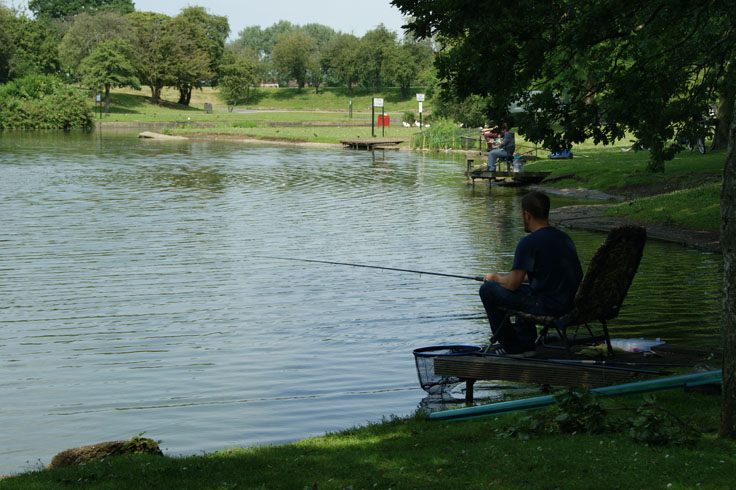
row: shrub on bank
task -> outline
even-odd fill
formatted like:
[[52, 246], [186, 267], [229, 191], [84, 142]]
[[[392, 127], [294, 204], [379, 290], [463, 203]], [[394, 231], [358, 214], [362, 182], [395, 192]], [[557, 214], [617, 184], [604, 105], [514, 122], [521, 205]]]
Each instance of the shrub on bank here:
[[479, 145], [480, 133], [478, 128], [461, 128], [455, 123], [447, 119], [431, 120], [428, 117], [423, 123], [431, 124], [429, 128], [425, 128], [422, 132], [413, 135], [411, 144], [413, 148], [440, 150], [444, 150], [455, 149], [460, 150], [479, 149]]
[[61, 129], [65, 130], [78, 129], [91, 129], [93, 125], [93, 115], [84, 95], [77, 90], [55, 77], [46, 75], [31, 75], [0, 85], [0, 129]]

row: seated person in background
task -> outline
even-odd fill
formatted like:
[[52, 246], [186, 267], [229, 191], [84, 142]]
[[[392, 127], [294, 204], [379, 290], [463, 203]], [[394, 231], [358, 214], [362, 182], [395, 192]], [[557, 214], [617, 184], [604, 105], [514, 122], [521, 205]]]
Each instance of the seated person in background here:
[[[521, 212], [525, 232], [530, 233], [521, 239], [517, 245], [510, 273], [491, 273], [487, 275], [479, 293], [487, 314], [492, 332], [498, 332], [506, 315], [504, 308], [540, 315], [561, 316], [572, 310], [576, 293], [583, 276], [582, 268], [573, 242], [567, 234], [549, 225], [548, 217], [550, 204], [549, 198], [541, 192], [531, 192], [522, 197]], [[512, 354], [533, 355], [535, 349], [536, 327], [533, 323], [517, 323], [505, 328], [498, 337], [498, 345], [490, 347], [488, 352], [500, 354]]]
[[515, 137], [514, 133], [510, 131], [510, 125], [508, 122], [504, 122], [501, 127], [503, 135], [503, 139], [496, 149], [490, 150], [488, 158], [488, 170], [492, 172], [496, 171], [496, 162], [499, 157], [512, 157], [515, 151]]
[[487, 149], [489, 150], [493, 149], [493, 145], [495, 144], [496, 140], [502, 137], [501, 133], [496, 132], [497, 126], [490, 127], [486, 126], [481, 130], [482, 134], [486, 141], [487, 145]]

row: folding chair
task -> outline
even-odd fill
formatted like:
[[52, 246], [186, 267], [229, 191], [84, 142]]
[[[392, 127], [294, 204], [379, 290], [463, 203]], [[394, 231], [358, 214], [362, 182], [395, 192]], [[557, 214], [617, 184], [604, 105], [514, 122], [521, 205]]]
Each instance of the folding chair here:
[[[572, 357], [571, 346], [605, 341], [608, 355], [614, 355], [606, 322], [617, 317], [640, 262], [647, 236], [644, 228], [637, 226], [621, 226], [611, 230], [605, 240], [591, 259], [587, 272], [583, 278], [576, 293], [573, 310], [560, 317], [534, 315], [518, 311], [509, 310], [501, 326], [491, 339], [491, 345], [495, 342], [501, 329], [510, 327], [510, 317], [515, 316], [542, 327], [536, 341], [537, 345], [544, 342], [551, 328], [558, 332], [568, 356]], [[602, 332], [598, 335], [594, 335], [590, 323], [600, 322]], [[579, 337], [578, 333], [581, 327], [585, 328], [587, 335]], [[574, 332], [569, 336], [567, 331], [574, 326]]]

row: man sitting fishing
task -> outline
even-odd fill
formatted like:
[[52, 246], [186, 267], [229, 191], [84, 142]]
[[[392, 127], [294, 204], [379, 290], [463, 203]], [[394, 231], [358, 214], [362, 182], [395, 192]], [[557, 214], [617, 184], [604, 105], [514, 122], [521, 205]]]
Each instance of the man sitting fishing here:
[[[562, 316], [573, 308], [575, 295], [583, 276], [582, 268], [573, 242], [567, 234], [550, 225], [548, 220], [550, 205], [549, 197], [541, 192], [530, 192], [523, 197], [521, 203], [521, 214], [525, 232], [530, 233], [521, 239], [517, 245], [511, 270], [507, 273], [488, 273], [479, 293], [487, 313], [492, 332], [497, 333], [507, 313], [504, 308], [539, 315]], [[498, 336], [498, 344], [490, 346], [488, 353], [530, 356], [535, 354], [536, 326], [530, 323], [518, 322], [502, 330]]]

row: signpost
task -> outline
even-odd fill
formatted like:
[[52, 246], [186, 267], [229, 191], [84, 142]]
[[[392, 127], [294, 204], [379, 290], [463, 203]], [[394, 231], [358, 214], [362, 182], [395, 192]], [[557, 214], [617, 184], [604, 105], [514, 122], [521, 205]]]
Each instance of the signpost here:
[[[373, 100], [372, 107], [372, 136], [375, 137], [374, 130], [375, 111], [375, 107], [381, 107], [381, 117], [383, 120], [383, 102], [384, 104], [383, 98], [375, 98], [375, 97], [371, 100]], [[382, 126], [383, 130], [382, 128], [383, 133], [381, 134], [385, 134], [385, 130], [385, 126]]]
[[418, 107], [419, 117], [420, 129], [422, 126], [422, 116], [423, 104], [422, 104], [425, 99], [425, 94], [421, 93], [417, 93], [416, 95], [416, 99], [418, 103]]
[[100, 93], [96, 93], [95, 99], [97, 106], [98, 104], [99, 112], [99, 117], [101, 120], [102, 116], [102, 110], [101, 97]]

